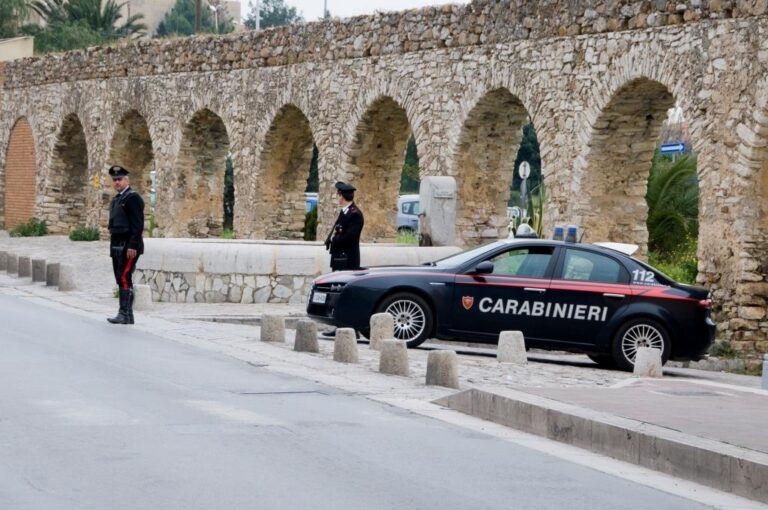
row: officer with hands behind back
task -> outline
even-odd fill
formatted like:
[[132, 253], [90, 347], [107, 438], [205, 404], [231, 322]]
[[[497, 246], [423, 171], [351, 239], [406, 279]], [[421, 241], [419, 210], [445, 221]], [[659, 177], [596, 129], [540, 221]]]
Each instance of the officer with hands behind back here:
[[336, 182], [336, 186], [338, 200], [341, 210], [333, 228], [326, 238], [325, 245], [331, 256], [331, 267], [332, 271], [347, 270], [355, 270], [360, 269], [360, 238], [364, 223], [363, 213], [354, 202], [354, 193], [357, 188], [342, 182]]
[[130, 187], [128, 170], [120, 166], [114, 165], [108, 171], [117, 194], [112, 200], [110, 205], [109, 230], [111, 235], [110, 244], [110, 255], [112, 259], [114, 275], [119, 288], [119, 312], [115, 317], [106, 319], [113, 324], [134, 324], [134, 319], [132, 306], [134, 301], [132, 277], [138, 258], [144, 252], [144, 247], [142, 235], [144, 227], [144, 202], [140, 195]]

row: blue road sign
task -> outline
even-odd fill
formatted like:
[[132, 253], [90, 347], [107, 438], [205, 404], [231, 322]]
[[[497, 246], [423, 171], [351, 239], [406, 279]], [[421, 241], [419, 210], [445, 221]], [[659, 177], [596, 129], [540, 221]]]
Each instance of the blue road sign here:
[[659, 151], [663, 154], [682, 154], [687, 151], [684, 143], [668, 143], [666, 144], [662, 144]]

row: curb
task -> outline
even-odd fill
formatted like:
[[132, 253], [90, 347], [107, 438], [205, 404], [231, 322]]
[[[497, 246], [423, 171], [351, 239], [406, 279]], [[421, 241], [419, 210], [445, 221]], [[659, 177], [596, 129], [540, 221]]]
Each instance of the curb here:
[[761, 502], [768, 501], [768, 454], [682, 433], [671, 429], [584, 408], [514, 390], [500, 389], [488, 390], [473, 388], [435, 400], [436, 404], [479, 418], [594, 452]]

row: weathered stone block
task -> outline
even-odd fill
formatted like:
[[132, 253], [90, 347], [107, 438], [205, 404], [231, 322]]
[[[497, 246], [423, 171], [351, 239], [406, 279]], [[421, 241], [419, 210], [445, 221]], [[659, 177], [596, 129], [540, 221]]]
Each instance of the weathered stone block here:
[[458, 369], [458, 359], [455, 351], [431, 351], [428, 355], [426, 378], [426, 384], [440, 386], [457, 389], [459, 388]]
[[48, 263], [46, 267], [46, 277], [45, 281], [47, 286], [58, 286], [59, 283], [60, 265], [59, 263]]
[[503, 331], [500, 333], [497, 351], [497, 359], [500, 363], [527, 364], [527, 355], [525, 347], [525, 342], [523, 334], [519, 331]]
[[394, 318], [388, 313], [378, 313], [371, 316], [370, 321], [370, 348], [376, 350], [380, 350], [380, 343], [384, 340], [394, 338]]
[[32, 267], [32, 282], [46, 282], [46, 259], [34, 259], [31, 261]]
[[58, 291], [72, 291], [77, 288], [76, 281], [76, 276], [74, 267], [70, 265], [61, 264], [59, 268]]
[[358, 348], [356, 334], [353, 328], [337, 328], [334, 343], [334, 361], [346, 363], [358, 363]]
[[633, 372], [635, 376], [642, 377], [659, 378], [663, 376], [661, 350], [647, 347], [640, 347], [637, 351]]
[[422, 179], [420, 185], [420, 232], [436, 246], [453, 246], [456, 241], [457, 195], [456, 181], [453, 177], [439, 176], [429, 176]]
[[6, 268], [8, 275], [14, 276], [18, 276], [18, 271], [19, 259], [18, 255], [14, 253], [7, 253], [7, 259]]
[[0, 271], [6, 271], [7, 269], [7, 265], [8, 255], [7, 251], [0, 251]]
[[285, 318], [282, 316], [268, 314], [264, 314], [261, 319], [261, 341], [266, 342], [285, 342]]
[[315, 353], [319, 352], [319, 346], [317, 336], [317, 326], [315, 322], [311, 320], [305, 319], [297, 322], [294, 347], [294, 351], [301, 352], [310, 352]]
[[406, 342], [402, 340], [390, 339], [381, 340], [381, 351], [379, 367], [379, 371], [386, 374], [404, 376], [409, 376], [408, 352]]
[[19, 256], [18, 259], [18, 276], [21, 278], [26, 278], [31, 277], [31, 258], [26, 256]]
[[139, 311], [151, 309], [153, 301], [152, 300], [152, 292], [150, 286], [141, 284], [139, 285], [134, 285], [134, 309]]

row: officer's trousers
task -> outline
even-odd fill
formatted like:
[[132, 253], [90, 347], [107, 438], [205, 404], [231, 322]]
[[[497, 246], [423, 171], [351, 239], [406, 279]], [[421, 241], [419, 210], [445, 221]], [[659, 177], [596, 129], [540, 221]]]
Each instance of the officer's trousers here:
[[131, 259], [127, 258], [125, 251], [118, 256], [113, 256], [112, 259], [114, 276], [117, 284], [121, 290], [133, 289], [132, 276], [135, 270], [139, 255]]

